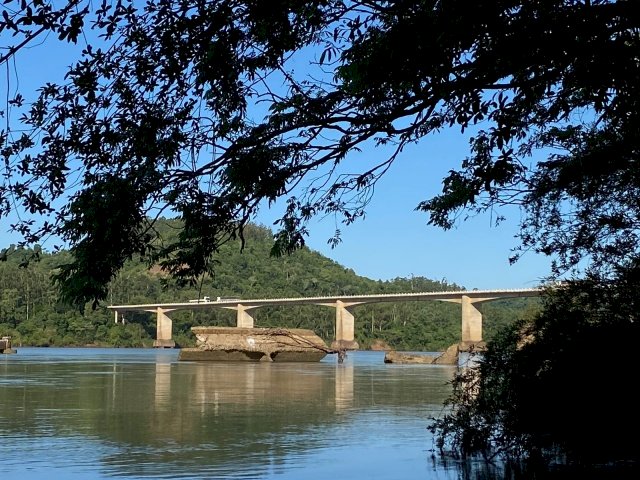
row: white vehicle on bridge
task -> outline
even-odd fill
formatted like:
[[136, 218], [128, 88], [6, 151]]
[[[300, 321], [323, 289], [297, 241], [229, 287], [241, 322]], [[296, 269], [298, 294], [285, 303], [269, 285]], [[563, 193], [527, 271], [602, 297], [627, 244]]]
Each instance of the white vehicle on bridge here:
[[207, 296], [201, 297], [203, 298], [189, 300], [190, 303], [207, 303], [211, 301], [210, 299], [211, 298]]

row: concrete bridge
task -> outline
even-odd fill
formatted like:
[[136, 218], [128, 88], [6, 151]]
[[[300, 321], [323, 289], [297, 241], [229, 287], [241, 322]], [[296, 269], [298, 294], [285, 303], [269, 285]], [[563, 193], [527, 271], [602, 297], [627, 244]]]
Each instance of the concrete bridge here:
[[154, 346], [172, 348], [176, 346], [172, 338], [172, 319], [166, 314], [179, 310], [198, 310], [216, 308], [236, 310], [236, 327], [254, 328], [254, 320], [249, 311], [266, 306], [276, 306], [314, 304], [335, 308], [336, 315], [334, 348], [355, 349], [359, 348], [354, 336], [355, 330], [355, 317], [348, 309], [362, 304], [388, 302], [421, 301], [440, 301], [461, 304], [461, 339], [463, 344], [474, 344], [482, 341], [482, 313], [475, 307], [484, 302], [508, 298], [531, 297], [539, 296], [543, 290], [539, 288], [532, 289], [486, 290], [383, 294], [264, 299], [219, 299], [212, 301], [207, 298], [197, 301], [174, 303], [131, 305], [114, 305], [107, 307], [115, 312], [115, 322], [119, 321], [119, 314], [130, 311], [143, 311], [155, 313], [157, 322], [157, 333]]

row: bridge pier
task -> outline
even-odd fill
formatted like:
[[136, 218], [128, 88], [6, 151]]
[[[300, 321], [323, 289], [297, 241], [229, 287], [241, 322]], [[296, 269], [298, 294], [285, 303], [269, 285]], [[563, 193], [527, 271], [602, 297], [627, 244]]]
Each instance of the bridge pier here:
[[356, 350], [359, 349], [359, 345], [355, 339], [355, 322], [354, 315], [346, 309], [350, 305], [338, 300], [334, 304], [336, 311], [336, 325], [335, 339], [331, 346], [334, 349]]
[[462, 317], [462, 330], [461, 335], [463, 343], [475, 343], [482, 342], [482, 314], [476, 307], [470, 297], [464, 295], [461, 297]]
[[237, 328], [254, 328], [254, 318], [246, 311], [250, 309], [239, 303], [236, 310], [237, 312]]
[[172, 322], [171, 318], [167, 316], [165, 312], [171, 310], [165, 310], [161, 308], [156, 308], [157, 328], [156, 339], [154, 342], [153, 346], [160, 348], [175, 348], [176, 344], [172, 337]]

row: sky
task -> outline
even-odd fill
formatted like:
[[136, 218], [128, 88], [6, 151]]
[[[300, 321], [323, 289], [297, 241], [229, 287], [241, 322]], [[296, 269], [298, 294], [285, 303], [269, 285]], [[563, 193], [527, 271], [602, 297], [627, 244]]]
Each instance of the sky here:
[[[374, 279], [388, 280], [398, 277], [422, 276], [434, 280], [443, 280], [471, 289], [498, 289], [531, 288], [539, 285], [550, 272], [550, 261], [547, 257], [529, 252], [513, 265], [508, 262], [513, 250], [518, 244], [517, 234], [520, 212], [515, 208], [497, 211], [508, 218], [497, 227], [490, 213], [478, 215], [465, 221], [460, 220], [452, 230], [446, 230], [428, 225], [428, 214], [414, 210], [419, 202], [440, 193], [442, 180], [450, 169], [458, 168], [467, 153], [468, 136], [449, 131], [427, 139], [412, 148], [406, 149], [376, 186], [375, 193], [364, 218], [348, 226], [337, 224], [333, 218], [316, 219], [310, 223], [307, 246], [363, 276]], [[272, 210], [261, 211], [257, 218], [258, 222], [270, 227], [282, 209], [276, 207]], [[342, 242], [333, 249], [327, 242], [337, 227], [341, 230]], [[359, 156], [366, 157], [376, 152], [367, 150], [351, 156], [351, 161], [357, 161]]]
[[[468, 136], [452, 130], [434, 135], [405, 150], [376, 186], [375, 193], [364, 218], [349, 226], [336, 225], [334, 218], [314, 219], [309, 226], [308, 247], [330, 258], [359, 275], [374, 279], [388, 280], [398, 277], [422, 276], [434, 280], [445, 280], [449, 283], [468, 288], [489, 289], [531, 288], [539, 285], [550, 270], [550, 261], [546, 257], [530, 252], [514, 265], [509, 264], [510, 250], [519, 244], [515, 236], [518, 230], [519, 212], [515, 210], [497, 212], [507, 216], [507, 221], [496, 227], [490, 214], [482, 215], [457, 224], [455, 228], [447, 231], [427, 225], [428, 215], [414, 210], [419, 202], [439, 193], [442, 180], [449, 170], [458, 168], [468, 151]], [[43, 81], [57, 81], [81, 46], [60, 45], [56, 42], [47, 42], [25, 52], [17, 58], [7, 78], [7, 71], [0, 72], [0, 96], [4, 96], [19, 84], [21, 91], [39, 86]], [[263, 208], [256, 217], [255, 222], [270, 227], [282, 211], [282, 201], [271, 209]], [[382, 154], [372, 147], [351, 155], [347, 160], [355, 167], [360, 162], [369, 162]], [[0, 219], [0, 248], [18, 240], [16, 236], [8, 233], [9, 220]], [[333, 249], [327, 242], [337, 227], [341, 229], [342, 242]]]

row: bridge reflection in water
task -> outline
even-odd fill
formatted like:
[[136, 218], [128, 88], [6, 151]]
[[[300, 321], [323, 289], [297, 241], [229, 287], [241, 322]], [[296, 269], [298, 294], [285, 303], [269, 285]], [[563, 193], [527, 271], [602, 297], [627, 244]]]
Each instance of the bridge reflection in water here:
[[315, 363], [242, 363], [178, 362], [175, 350], [24, 349], [11, 360], [0, 361], [0, 470], [8, 479], [28, 470], [33, 478], [81, 478], [89, 480], [118, 477], [139, 478], [270, 478], [277, 473], [281, 479], [334, 477], [358, 479], [381, 478], [433, 478], [425, 452], [431, 440], [425, 428], [430, 418], [440, 414], [456, 368], [447, 366], [383, 364], [383, 352], [350, 352], [342, 366], [327, 360]]
[[[346, 363], [324, 368], [324, 363], [320, 373], [308, 364], [296, 364], [296, 369], [271, 367], [260, 364], [225, 363], [223, 368], [217, 368], [208, 362], [192, 364], [189, 370], [189, 385], [191, 397], [203, 415], [212, 405], [214, 417], [222, 414], [227, 406], [234, 405], [234, 409], [243, 404], [252, 409], [257, 405], [278, 403], [283, 399], [294, 399], [301, 402], [308, 402], [315, 398], [333, 399], [336, 412], [352, 407], [354, 395], [354, 363]], [[171, 411], [176, 407], [172, 400], [172, 379], [181, 378], [175, 388], [185, 388], [178, 365], [167, 363], [156, 363], [155, 368], [155, 399], [154, 403], [156, 411]]]

